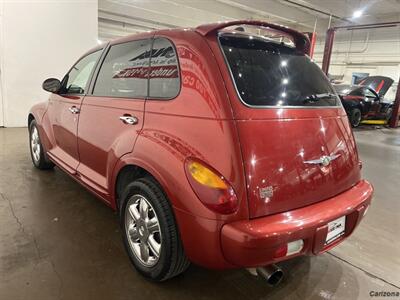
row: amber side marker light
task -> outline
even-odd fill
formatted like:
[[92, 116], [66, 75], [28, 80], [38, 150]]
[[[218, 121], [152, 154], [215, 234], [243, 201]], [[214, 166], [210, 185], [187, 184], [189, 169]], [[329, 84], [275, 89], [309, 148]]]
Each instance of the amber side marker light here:
[[202, 203], [207, 207], [215, 212], [223, 214], [230, 214], [235, 212], [238, 207], [238, 200], [234, 191], [230, 184], [215, 170], [204, 163], [197, 160], [189, 159], [185, 163], [185, 169], [188, 180], [192, 188]]

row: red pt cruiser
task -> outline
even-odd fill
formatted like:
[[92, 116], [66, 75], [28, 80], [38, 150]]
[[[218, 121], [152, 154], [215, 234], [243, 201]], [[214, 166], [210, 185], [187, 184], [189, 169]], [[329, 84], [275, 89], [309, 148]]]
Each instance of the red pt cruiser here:
[[191, 262], [210, 268], [255, 268], [258, 274], [279, 282], [281, 273], [266, 266], [301, 255], [315, 255], [334, 247], [352, 233], [367, 211], [373, 192], [373, 187], [359, 176], [361, 166], [351, 128], [340, 100], [322, 71], [308, 58], [309, 41], [303, 34], [283, 26], [256, 21], [235, 21], [201, 26], [194, 29], [163, 30], [130, 36], [94, 48], [81, 57], [61, 81], [50, 77], [43, 84], [43, 88], [52, 93], [48, 101], [34, 106], [28, 116], [31, 155], [34, 165], [40, 169], [49, 169], [57, 165], [119, 213], [126, 250], [135, 268], [146, 277], [156, 281], [163, 281], [184, 271]]

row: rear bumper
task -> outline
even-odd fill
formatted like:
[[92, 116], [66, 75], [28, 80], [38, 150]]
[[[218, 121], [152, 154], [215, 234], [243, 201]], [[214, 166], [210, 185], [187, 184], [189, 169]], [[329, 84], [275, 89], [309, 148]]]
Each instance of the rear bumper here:
[[[250, 267], [266, 265], [301, 255], [315, 255], [324, 252], [337, 245], [352, 233], [363, 217], [365, 211], [370, 204], [373, 192], [373, 187], [369, 182], [362, 180], [352, 188], [332, 198], [312, 205], [290, 211], [256, 219], [236, 222], [224, 225], [221, 231], [221, 237], [222, 251], [225, 258], [231, 264], [242, 267]], [[325, 245], [328, 228], [327, 223], [346, 214], [345, 234], [330, 244]], [[276, 257], [275, 252], [283, 245], [299, 239], [303, 239], [304, 245], [300, 252], [290, 256]]]

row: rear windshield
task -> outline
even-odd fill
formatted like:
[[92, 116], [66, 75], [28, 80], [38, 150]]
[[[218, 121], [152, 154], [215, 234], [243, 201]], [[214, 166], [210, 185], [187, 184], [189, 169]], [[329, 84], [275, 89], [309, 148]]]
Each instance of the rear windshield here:
[[349, 85], [335, 84], [337, 85], [333, 85], [334, 88], [336, 92], [340, 95], [346, 95], [350, 92], [352, 91], [353, 87]]
[[339, 106], [339, 100], [334, 90], [321, 69], [306, 56], [295, 49], [286, 45], [255, 36], [232, 34], [224, 33], [218, 37], [237, 88], [240, 97], [245, 104], [253, 106]]

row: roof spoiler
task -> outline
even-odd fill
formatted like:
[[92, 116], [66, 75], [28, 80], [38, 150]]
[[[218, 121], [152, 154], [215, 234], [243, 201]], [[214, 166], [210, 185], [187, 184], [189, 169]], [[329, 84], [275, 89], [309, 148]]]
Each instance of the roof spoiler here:
[[310, 48], [310, 42], [307, 36], [301, 33], [286, 26], [265, 22], [261, 21], [251, 20], [237, 20], [233, 21], [228, 21], [216, 23], [201, 25], [196, 28], [195, 31], [204, 36], [216, 33], [218, 30], [235, 25], [250, 25], [264, 27], [276, 31], [285, 33], [293, 38], [296, 49], [306, 54], [309, 54]]

